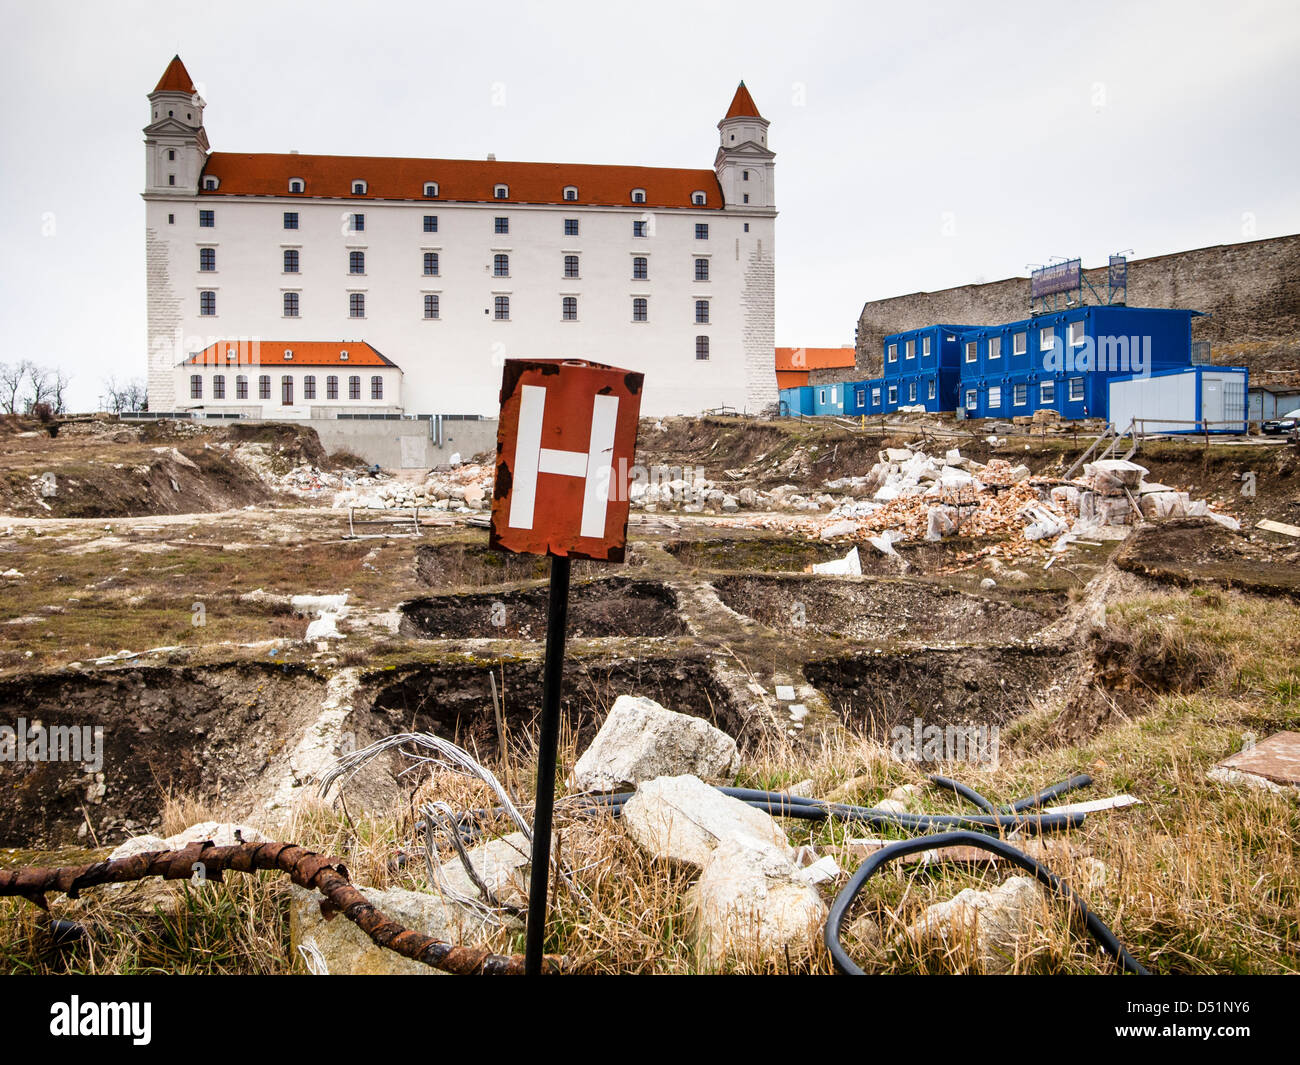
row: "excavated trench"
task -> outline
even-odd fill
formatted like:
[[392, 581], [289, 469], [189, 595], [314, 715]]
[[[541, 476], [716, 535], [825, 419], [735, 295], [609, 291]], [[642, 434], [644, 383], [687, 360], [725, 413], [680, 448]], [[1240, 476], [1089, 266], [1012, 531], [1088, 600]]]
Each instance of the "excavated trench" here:
[[[471, 638], [545, 640], [549, 589], [544, 585], [495, 593], [479, 593], [425, 597], [405, 603], [401, 606], [403, 635], [435, 639]], [[642, 636], [661, 637], [681, 635], [688, 630], [678, 611], [677, 598], [673, 590], [663, 583], [612, 577], [575, 583], [571, 589], [567, 631], [570, 638], [624, 637]]]
[[[27, 745], [27, 759], [0, 763], [4, 799], [0, 804], [0, 846], [30, 846], [33, 842], [68, 843], [75, 841], [117, 840], [122, 831], [143, 830], [156, 826], [166, 793], [224, 797], [244, 792], [287, 763], [292, 742], [316, 715], [326, 685], [320, 677], [300, 667], [242, 665], [199, 669], [139, 668], [80, 674], [49, 674], [0, 682], [0, 721], [13, 727], [22, 721], [30, 737], [38, 722], [52, 738], [54, 728], [76, 728], [83, 745], [79, 752], [69, 744], [62, 751], [81, 760], [36, 760], [36, 747]], [[100, 766], [92, 754], [98, 746]]]
[[810, 629], [828, 637], [884, 644], [903, 642], [986, 643], [992, 634], [1007, 643], [1030, 636], [1058, 617], [1064, 605], [1059, 598], [1045, 597], [1034, 609], [913, 580], [827, 577], [788, 577], [763, 575], [726, 577], [713, 581], [717, 594], [727, 606], [781, 632], [797, 635]]
[[[489, 675], [493, 673], [507, 730], [517, 737], [523, 729], [534, 733], [542, 699], [542, 659], [512, 660], [489, 665], [421, 666], [369, 676], [366, 683], [375, 718], [390, 732], [410, 730], [429, 731], [448, 739], [485, 758], [496, 757], [499, 747]], [[703, 718], [744, 743], [743, 719], [728, 692], [716, 679], [705, 659], [624, 657], [583, 660], [570, 656], [566, 659], [562, 703], [565, 726], [582, 747], [589, 741], [615, 699], [622, 694], [645, 695], [676, 711]]]
[[[416, 553], [416, 577], [423, 584], [438, 590], [460, 589], [513, 584], [546, 578], [549, 571], [549, 559], [543, 556], [511, 554], [492, 550], [483, 542], [453, 542], [420, 546]], [[573, 581], [608, 576], [611, 569], [607, 564], [577, 560], [572, 564], [571, 573]], [[621, 570], [634, 569], [644, 565], [653, 548], [634, 542], [628, 544], [626, 558]]]
[[1074, 666], [1070, 653], [1057, 648], [928, 649], [907, 652], [855, 655], [810, 662], [803, 669], [809, 681], [823, 692], [846, 725], [879, 741], [888, 742], [895, 726], [911, 727], [918, 717], [925, 726], [1002, 724], [1031, 710], [1037, 702], [1068, 691]]

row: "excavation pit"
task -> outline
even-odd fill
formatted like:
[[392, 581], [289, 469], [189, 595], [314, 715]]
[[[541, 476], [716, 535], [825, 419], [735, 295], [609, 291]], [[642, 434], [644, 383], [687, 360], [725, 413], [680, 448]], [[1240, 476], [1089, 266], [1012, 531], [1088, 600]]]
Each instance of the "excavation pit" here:
[[[496, 758], [500, 749], [492, 692], [494, 679], [510, 744], [531, 751], [529, 736], [535, 737], [542, 699], [542, 663], [540, 659], [489, 664], [420, 666], [371, 676], [373, 714], [388, 732], [427, 731], [448, 739], [485, 759]], [[566, 658], [561, 705], [564, 732], [574, 737], [580, 750], [588, 744], [619, 694], [646, 695], [671, 710], [703, 718], [743, 742], [743, 721], [726, 690], [718, 683], [704, 660], [675, 658], [651, 659], [630, 657], [589, 661], [570, 655]]]
[[884, 644], [904, 642], [937, 643], [986, 642], [992, 637], [1008, 642], [1033, 635], [1057, 615], [1054, 608], [1047, 613], [914, 580], [852, 579], [825, 576], [809, 577], [749, 576], [721, 578], [713, 582], [718, 595], [727, 606], [779, 631], [796, 635], [814, 632], [831, 637]]
[[[549, 558], [544, 556], [515, 554], [493, 550], [487, 546], [487, 537], [485, 533], [481, 538], [423, 545], [416, 552], [416, 574], [419, 581], [431, 588], [441, 590], [480, 588], [486, 586], [506, 585], [542, 579], [549, 574]], [[574, 581], [605, 576], [609, 573], [609, 564], [576, 559], [570, 568]], [[646, 549], [637, 543], [629, 543], [624, 567], [638, 567], [645, 563]]]
[[1058, 650], [1024, 648], [993, 649], [929, 649], [905, 653], [857, 655], [808, 663], [803, 670], [809, 682], [820, 689], [848, 727], [877, 741], [890, 744], [895, 727], [912, 728], [918, 719], [923, 727], [957, 725], [1003, 725], [1069, 688], [1069, 657]]
[[[545, 637], [549, 591], [545, 584], [494, 593], [479, 593], [426, 597], [402, 604], [402, 632], [406, 635], [432, 639], [476, 638], [544, 641]], [[608, 637], [670, 637], [684, 634], [688, 630], [678, 614], [676, 594], [663, 583], [617, 577], [573, 583], [570, 594], [567, 631], [569, 639]]]

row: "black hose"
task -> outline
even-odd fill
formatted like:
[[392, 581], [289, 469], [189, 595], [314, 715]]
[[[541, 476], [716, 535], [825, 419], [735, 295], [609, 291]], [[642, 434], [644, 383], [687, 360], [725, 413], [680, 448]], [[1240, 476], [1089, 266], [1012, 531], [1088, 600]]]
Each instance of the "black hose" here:
[[953, 791], [977, 807], [992, 815], [997, 815], [999, 811], [992, 802], [968, 786], [950, 778], [933, 774], [927, 778], [934, 786]]
[[954, 845], [973, 846], [999, 855], [1024, 869], [1077, 910], [1088, 932], [1100, 945], [1104, 951], [1117, 959], [1122, 969], [1130, 973], [1148, 976], [1148, 971], [1132, 957], [1107, 926], [1091, 912], [1080, 897], [1067, 885], [1034, 859], [998, 838], [971, 831], [952, 831], [892, 843], [871, 854], [856, 871], [834, 900], [824, 930], [825, 942], [838, 972], [851, 975], [866, 975], [845, 951], [840, 939], [845, 917], [869, 878], [882, 866], [898, 857]]
[[1015, 812], [1023, 812], [1031, 809], [1035, 809], [1065, 793], [1091, 785], [1093, 781], [1090, 775], [1080, 774], [1069, 778], [1051, 786], [1031, 796], [1018, 800], [1012, 804], [1011, 810]]

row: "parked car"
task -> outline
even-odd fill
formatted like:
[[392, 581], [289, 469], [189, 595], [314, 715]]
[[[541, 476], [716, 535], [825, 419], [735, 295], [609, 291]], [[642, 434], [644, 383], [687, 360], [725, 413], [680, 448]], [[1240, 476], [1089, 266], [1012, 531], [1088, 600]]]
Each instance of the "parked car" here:
[[1285, 434], [1300, 430], [1300, 408], [1285, 414], [1279, 418], [1263, 421], [1262, 426], [1262, 432], [1271, 435]]

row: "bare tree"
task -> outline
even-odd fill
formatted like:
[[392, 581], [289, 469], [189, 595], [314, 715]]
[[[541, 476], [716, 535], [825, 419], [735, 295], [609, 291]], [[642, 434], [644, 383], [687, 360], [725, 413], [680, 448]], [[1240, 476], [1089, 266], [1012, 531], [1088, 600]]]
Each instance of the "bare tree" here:
[[52, 373], [51, 394], [51, 403], [54, 413], [60, 415], [66, 413], [66, 405], [65, 396], [71, 381], [71, 375], [61, 368], [55, 368]]
[[39, 367], [30, 361], [24, 361], [27, 381], [25, 409], [30, 412], [39, 405], [43, 404], [52, 408], [52, 404], [54, 389], [54, 375], [48, 368]]
[[17, 363], [0, 363], [0, 413], [12, 414], [17, 413], [20, 395], [26, 375], [26, 363], [21, 361]]
[[119, 414], [129, 411], [137, 411], [147, 409], [147, 398], [144, 383], [138, 378], [119, 384], [114, 376], [104, 380], [104, 387], [108, 409], [114, 413]]

